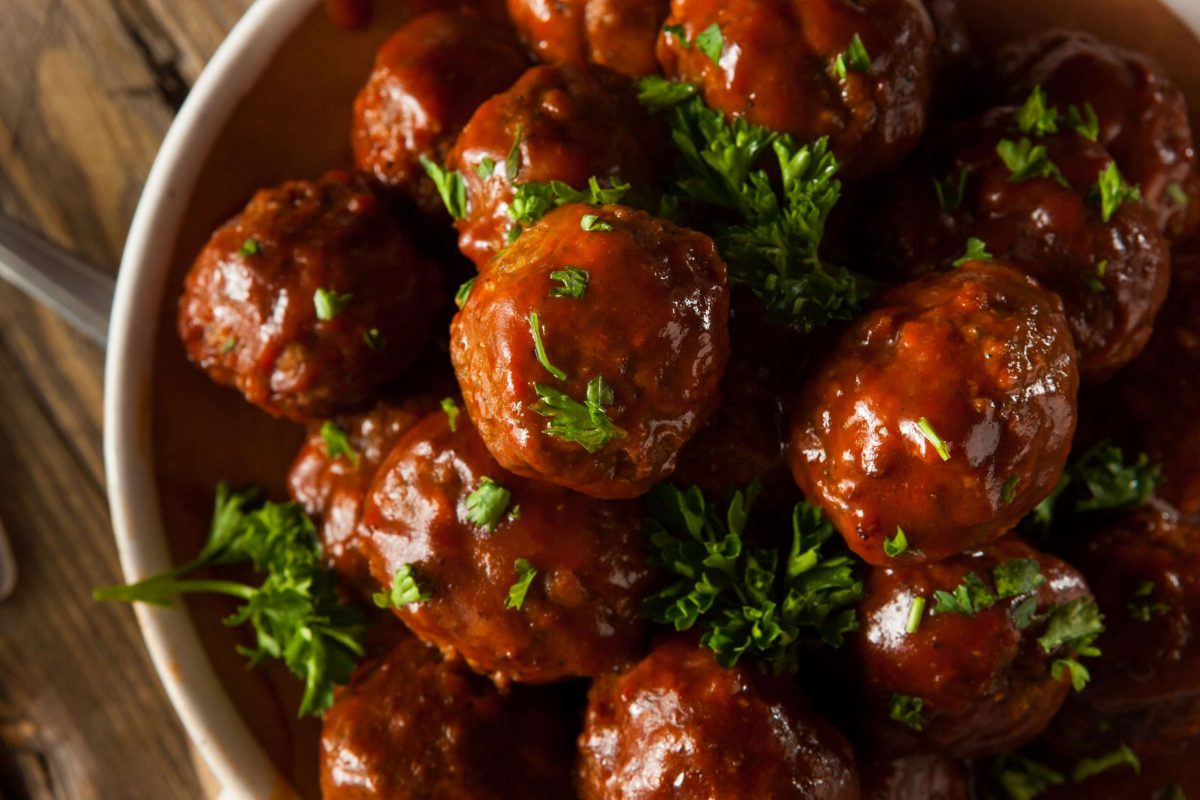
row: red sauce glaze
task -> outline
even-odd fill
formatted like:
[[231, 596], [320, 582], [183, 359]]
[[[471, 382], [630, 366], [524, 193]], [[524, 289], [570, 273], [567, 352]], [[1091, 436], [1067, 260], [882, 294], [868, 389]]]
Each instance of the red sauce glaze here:
[[345, 583], [365, 593], [374, 589], [359, 538], [363, 504], [366, 493], [381, 463], [401, 436], [437, 407], [440, 397], [429, 393], [404, 400], [380, 400], [369, 412], [341, 417], [333, 421], [346, 435], [355, 457], [340, 455], [330, 458], [321, 425], [314, 423], [288, 474], [289, 496], [301, 505], [319, 527], [323, 552], [332, 571]]
[[[422, 352], [433, 319], [443, 304], [440, 268], [417, 253], [407, 232], [390, 216], [372, 183], [360, 177], [333, 171], [317, 181], [292, 181], [257, 193], [245, 209], [214, 233], [187, 275], [179, 308], [178, 329], [190, 359], [219, 384], [237, 387], [249, 401], [273, 415], [303, 422], [354, 409], [369, 400], [373, 390], [405, 371]], [[314, 299], [318, 289], [351, 296], [339, 313], [329, 320], [319, 320]], [[373, 347], [367, 340], [370, 330], [378, 331]]]
[[[1023, 138], [1013, 122], [1013, 109], [996, 109], [979, 119], [956, 126], [944, 140], [930, 146], [930, 161], [910, 172], [882, 194], [886, 198], [906, 197], [903, 204], [890, 202], [879, 225], [896, 274], [910, 276], [945, 267], [963, 254], [969, 236], [982, 240], [990, 254], [1018, 266], [1062, 298], [1079, 353], [1081, 374], [1088, 382], [1104, 381], [1139, 353], [1149, 337], [1169, 282], [1170, 262], [1167, 246], [1148, 211], [1137, 203], [1125, 201], [1105, 223], [1099, 203], [1092, 196], [1099, 175], [1112, 161], [1104, 148], [1069, 130], [1035, 140], [1065, 176], [1066, 187], [1050, 177], [1012, 181], [1012, 173], [997, 153], [998, 142]], [[951, 211], [941, 210], [932, 180], [961, 175], [966, 171], [962, 205]]]
[[444, 206], [432, 181], [418, 160], [423, 155], [440, 164], [480, 103], [511, 86], [528, 66], [514, 38], [470, 9], [423, 14], [404, 25], [379, 49], [370, 78], [356, 98], [352, 134], [356, 166], [387, 185], [403, 189], [426, 211], [444, 213]]
[[[1033, 87], [1041, 84], [1051, 101], [1062, 106], [1091, 104], [1100, 120], [1100, 143], [1112, 153], [1126, 179], [1138, 184], [1160, 228], [1177, 241], [1200, 229], [1200, 179], [1186, 101], [1181, 91], [1150, 57], [1102, 42], [1084, 32], [1053, 30], [1008, 45], [996, 57], [996, 79], [1010, 102], [1021, 102]], [[1180, 189], [1183, 200], [1173, 197], [1172, 183]]]
[[[638, 611], [642, 600], [652, 591], [654, 582], [640, 534], [642, 516], [635, 504], [598, 501], [554, 486], [525, 480], [505, 471], [492, 459], [466, 413], [459, 414], [451, 431], [448, 415], [438, 410], [402, 438], [378, 472], [365, 505], [363, 543], [374, 577], [386, 588], [399, 568], [411, 564], [431, 599], [395, 610], [398, 616], [422, 639], [463, 656], [476, 670], [493, 675], [497, 680], [542, 683], [575, 676], [595, 676], [636, 659], [641, 652], [646, 626]], [[467, 498], [487, 476], [511, 492], [508, 510], [519, 507], [515, 520], [503, 517], [491, 532], [468, 521]], [[538, 572], [520, 609], [505, 608], [510, 588], [516, 581], [515, 560], [526, 559]]]
[[969, 771], [963, 762], [935, 753], [924, 754], [887, 759], [860, 760], [862, 783], [862, 800], [973, 800]]
[[[981, 549], [934, 564], [879, 567], [868, 573], [865, 597], [858, 609], [860, 628], [853, 642], [864, 698], [864, 729], [866, 737], [884, 753], [906, 753], [932, 748], [961, 758], [1002, 753], [1031, 741], [1049, 724], [1070, 691], [1069, 676], [1051, 677], [1051, 661], [1065, 655], [1063, 651], [1045, 652], [1037, 640], [1045, 631], [1045, 623], [1035, 623], [1021, 631], [1011, 613], [1022, 597], [1003, 599], [971, 616], [955, 613], [934, 613], [936, 591], [953, 592], [972, 571], [992, 587], [992, 570], [1013, 559], [1035, 559], [1045, 581], [1036, 591], [1038, 613], [1090, 593], [1081, 575], [1065, 562], [1038, 552], [1016, 538], [1007, 538]], [[924, 728], [918, 732], [888, 717], [893, 693], [922, 700]], [[928, 602], [917, 631], [908, 633], [908, 621], [913, 600], [920, 595]]]
[[325, 714], [321, 746], [321, 787], [323, 800], [559, 800], [571, 796], [572, 716], [546, 691], [519, 687], [502, 696], [487, 680], [471, 673], [461, 662], [446, 659], [415, 638], [403, 633], [389, 649], [361, 665], [349, 685], [336, 691], [334, 706]]
[[[512, 88], [480, 105], [448, 157], [448, 169], [458, 170], [465, 178], [468, 198], [467, 216], [457, 222], [460, 249], [482, 270], [507, 245], [514, 222], [509, 212], [516, 185], [533, 182], [561, 181], [579, 190], [594, 176], [605, 186], [628, 182], [634, 188], [627, 200], [650, 200], [668, 161], [666, 129], [638, 104], [632, 82], [602, 67], [570, 64], [532, 68]], [[510, 179], [507, 160], [516, 142], [518, 148], [513, 162], [515, 177]]]
[[[621, 206], [568, 205], [552, 213], [528, 231], [482, 274], [452, 326], [451, 355], [467, 406], [494, 458], [508, 470], [601, 498], [637, 497], [674, 470], [680, 449], [713, 413], [719, 402], [719, 384], [728, 356], [728, 297], [725, 266], [709, 237]], [[582, 403], [590, 381], [601, 376], [614, 394], [605, 414], [625, 432], [591, 453], [583, 445], [546, 434], [548, 419], [536, 412], [536, 384], [549, 385]], [[581, 298], [552, 297], [553, 273], [566, 265], [588, 271], [587, 289]], [[537, 312], [548, 361], [568, 376], [559, 381], [538, 360], [529, 314]], [[581, 220], [588, 213], [614, 227], [611, 231], [582, 231]]]
[[[869, 0], [859, 3], [823, 0], [672, 0], [667, 26], [682, 26], [684, 34], [664, 31], [659, 40], [658, 57], [668, 76], [700, 85], [706, 102], [715, 109], [797, 137], [801, 142], [828, 135], [834, 152], [843, 163], [842, 177], [864, 177], [896, 163], [911, 151], [924, 129], [933, 79], [934, 28], [920, 0]], [[854, 35], [859, 35], [872, 62], [868, 72], [849, 71], [844, 80], [834, 73], [834, 60], [848, 49]], [[724, 45], [718, 63], [692, 42], [715, 23], [720, 29]]]
[[1180, 518], [1172, 509], [1151, 506], [1124, 514], [1080, 546], [1069, 556], [1089, 580], [1105, 618], [1106, 631], [1096, 642], [1103, 655], [1092, 668], [1092, 681], [1081, 699], [1104, 715], [1124, 713], [1193, 696], [1200, 700], [1200, 558], [1200, 524]]
[[580, 749], [577, 784], [581, 800], [682, 800], [720, 798], [794, 798], [808, 800], [852, 800], [859, 797], [858, 779], [850, 746], [833, 726], [816, 715], [790, 680], [765, 675], [752, 665], [727, 669], [718, 665], [712, 653], [689, 638], [675, 638], [658, 645], [647, 658], [622, 675], [606, 675], [593, 683]]
[[[792, 418], [790, 456], [794, 477], [807, 498], [821, 506], [855, 553], [876, 566], [890, 563], [882, 544], [902, 527], [910, 546], [906, 561], [938, 560], [1001, 537], [1053, 489], [1065, 463], [1075, 426], [1078, 377], [1073, 346], [1058, 299], [1015, 270], [995, 262], [969, 262], [951, 272], [934, 274], [891, 291], [845, 332], [803, 392]], [[943, 458], [920, 424], [921, 419], [944, 444], [948, 458]]]
[[508, 0], [509, 13], [521, 37], [539, 60], [549, 63], [570, 62], [590, 62], [602, 65], [632, 78], [660, 72], [655, 50], [657, 37], [668, 12], [669, 0]]

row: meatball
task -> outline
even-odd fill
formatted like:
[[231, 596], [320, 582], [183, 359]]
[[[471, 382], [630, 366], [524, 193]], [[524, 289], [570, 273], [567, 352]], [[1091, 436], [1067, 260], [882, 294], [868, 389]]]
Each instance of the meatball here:
[[1092, 602], [1083, 577], [1066, 563], [1036, 551], [1013, 537], [935, 564], [896, 565], [872, 569], [865, 582], [865, 596], [858, 609], [860, 628], [852, 644], [861, 675], [865, 735], [885, 753], [907, 753], [930, 747], [961, 758], [1001, 753], [1030, 741], [1048, 725], [1072, 687], [1068, 669], [1053, 670], [1054, 660], [1071, 655], [1071, 648], [1055, 646], [1048, 653], [1040, 641], [1052, 623], [1044, 619], [1055, 610]]
[[[1106, 219], [1097, 188], [1102, 173], [1114, 162], [1102, 147], [1068, 128], [1040, 137], [1021, 132], [1015, 120], [1017, 110], [1005, 107], [954, 128], [946, 139], [929, 148], [935, 156], [900, 180], [885, 196], [907, 198], [883, 212], [884, 249], [897, 255], [893, 264], [899, 276], [911, 276], [948, 266], [963, 254], [970, 236], [981, 240], [988, 252], [1019, 267], [1062, 298], [1078, 350], [1082, 377], [1091, 383], [1105, 380], [1135, 357], [1147, 341], [1169, 282], [1170, 262], [1167, 245], [1148, 211], [1134, 198], [1125, 197]], [[1033, 173], [1019, 178], [999, 151], [1002, 146], [1020, 147], [1023, 141], [1029, 149], [1025, 163]], [[1044, 148], [1041, 160], [1032, 148]], [[931, 176], [942, 183], [936, 192]]]
[[997, 56], [997, 80], [1013, 102], [1020, 102], [1036, 85], [1043, 87], [1051, 101], [1063, 107], [1091, 105], [1099, 119], [1099, 143], [1110, 151], [1126, 177], [1141, 186], [1143, 196], [1161, 228], [1174, 239], [1181, 240], [1200, 228], [1200, 179], [1185, 96], [1160, 67], [1145, 55], [1099, 41], [1090, 34], [1076, 31], [1051, 30], [1006, 46]]
[[540, 60], [550, 63], [586, 61], [602, 65], [631, 78], [659, 72], [659, 67], [655, 52], [657, 37], [668, 12], [669, 0], [508, 0], [509, 13], [523, 40]]
[[323, 800], [514, 800], [534, 797], [555, 800], [571, 796], [571, 718], [551, 706], [555, 699], [536, 690], [518, 689], [502, 696], [487, 680], [474, 675], [459, 662], [443, 659], [435, 650], [406, 634], [387, 651], [361, 665], [349, 685], [336, 691], [334, 705], [325, 713], [320, 750], [320, 777]]
[[502, 469], [489, 454], [467, 414], [435, 412], [401, 438], [378, 473], [365, 503], [362, 545], [376, 579], [395, 596], [394, 582], [407, 574], [428, 599], [394, 606], [394, 611], [422, 639], [463, 656], [477, 670], [492, 674], [498, 681], [549, 682], [568, 677], [597, 675], [633, 660], [640, 654], [645, 631], [639, 605], [656, 587], [640, 535], [641, 517], [636, 504], [599, 501], [550, 485], [524, 480]]
[[417, 254], [407, 234], [387, 212], [371, 183], [361, 178], [334, 171], [315, 182], [295, 181], [258, 192], [246, 208], [214, 233], [187, 274], [177, 325], [189, 358], [218, 383], [237, 387], [249, 401], [271, 414], [299, 421], [318, 419], [356, 408], [368, 400], [373, 389], [401, 374], [420, 355], [433, 319], [443, 304], [440, 267]]
[[708, 419], [719, 403], [719, 385], [729, 353], [726, 268], [709, 237], [624, 207], [571, 205], [558, 209], [528, 231], [481, 275], [451, 327], [451, 355], [468, 410], [493, 456], [507, 470], [604, 498], [636, 498], [674, 470], [680, 449]]
[[951, 272], [931, 275], [893, 290], [847, 330], [808, 383], [792, 416], [790, 456], [794, 477], [807, 498], [820, 506], [855, 552], [873, 565], [890, 564], [883, 545], [903, 531], [909, 544], [906, 561], [935, 561], [1001, 537], [1053, 490], [1064, 467], [1075, 427], [1078, 378], [1074, 350], [1059, 300], [1028, 277], [998, 262], [970, 261]]
[[606, 675], [593, 683], [580, 749], [577, 783], [582, 800], [619, 800], [761, 798], [820, 800], [859, 798], [858, 778], [849, 745], [832, 725], [816, 715], [790, 680], [766, 675], [753, 666], [720, 667], [711, 652], [688, 638], [673, 638], [657, 646], [646, 659], [622, 675]]
[[575, 64], [536, 67], [526, 72], [512, 88], [479, 106], [448, 157], [448, 167], [463, 176], [468, 200], [464, 218], [456, 221], [460, 249], [481, 269], [522, 230], [515, 218], [514, 200], [521, 185], [544, 185], [556, 180], [582, 191], [594, 176], [602, 186], [631, 185], [630, 198], [649, 202], [666, 164], [670, 163], [666, 128], [639, 105], [631, 81], [602, 67]]
[[[862, 177], [898, 162], [913, 148], [924, 130], [934, 71], [934, 28], [921, 0], [867, 0], [857, 3], [827, 0], [672, 0], [671, 12], [658, 45], [658, 57], [668, 76], [699, 85], [708, 106], [805, 141], [828, 135], [833, 151], [844, 164], [843, 176]], [[855, 37], [865, 48], [865, 54], [854, 45]]]
[[886, 759], [860, 760], [863, 786], [862, 800], [969, 800], [973, 797], [969, 772], [963, 762], [935, 753], [925, 753], [916, 755]]
[[1096, 643], [1103, 655], [1092, 669], [1093, 680], [1082, 699], [1104, 714], [1122, 713], [1190, 695], [1200, 695], [1200, 647], [1195, 630], [1200, 626], [1200, 525], [1180, 518], [1172, 509], [1150, 506], [1127, 513], [1079, 547], [1072, 560], [1089, 580], [1106, 620], [1106, 631]]
[[438, 191], [418, 160], [424, 155], [440, 164], [477, 107], [487, 99], [511, 86], [523, 73], [527, 65], [516, 41], [470, 9], [427, 13], [404, 24], [378, 51], [372, 73], [355, 101], [352, 135], [356, 165], [386, 185], [403, 189], [426, 211], [438, 211], [443, 208]]
[[370, 583], [368, 567], [360, 549], [359, 528], [365, 496], [379, 466], [402, 435], [437, 407], [438, 399], [431, 394], [400, 401], [382, 400], [369, 411], [310, 426], [309, 433], [288, 474], [288, 492], [319, 525], [323, 553], [331, 569], [346, 583], [357, 588], [367, 587]]

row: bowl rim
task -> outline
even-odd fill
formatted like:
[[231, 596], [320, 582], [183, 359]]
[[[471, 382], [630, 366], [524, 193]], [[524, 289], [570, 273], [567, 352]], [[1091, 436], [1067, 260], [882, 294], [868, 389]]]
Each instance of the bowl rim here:
[[[254, 0], [205, 66], [163, 140], [138, 201], [121, 260], [110, 321], [104, 371], [103, 434], [104, 465], [112, 524], [124, 578], [131, 583], [172, 567], [161, 519], [151, 442], [151, 385], [160, 303], [171, 264], [179, 227], [204, 163], [239, 102], [250, 92], [282, 45], [321, 0]], [[191, 741], [223, 789], [221, 798], [289, 798], [297, 796], [252, 734], [213, 669], [188, 613], [182, 608], [163, 609], [135, 603], [134, 611], [155, 670]], [[1187, 27], [1200, 38], [1200, 0], [1159, 0]]]
[[[110, 321], [104, 380], [104, 462], [112, 524], [125, 580], [133, 582], [172, 567], [162, 526], [151, 442], [151, 383], [160, 305], [180, 225], [203, 165], [236, 107], [253, 88], [278, 50], [320, 0], [256, 0], [231, 30], [197, 80], [163, 140], [139, 199], [123, 252]], [[223, 798], [280, 798], [296, 796], [248, 728], [213, 669], [189, 615], [183, 608], [162, 609], [136, 604], [133, 609], [155, 669], [193, 744], [224, 789]]]

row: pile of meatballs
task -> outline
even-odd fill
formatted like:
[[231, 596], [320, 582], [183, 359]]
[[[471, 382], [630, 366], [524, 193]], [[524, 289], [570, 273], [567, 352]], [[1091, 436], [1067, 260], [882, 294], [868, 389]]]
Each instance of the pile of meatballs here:
[[[759, 798], [954, 800], [979, 796], [1149, 798], [1200, 797], [1200, 558], [1200, 178], [1183, 94], [1150, 58], [1075, 32], [1049, 31], [986, 54], [974, 51], [952, 0], [422, 0], [380, 51], [353, 107], [353, 167], [264, 189], [213, 234], [186, 277], [177, 325], [191, 362], [268, 413], [309, 427], [288, 479], [291, 495], [318, 524], [326, 560], [347, 595], [364, 603], [417, 576], [421, 592], [379, 614], [369, 654], [323, 718], [320, 789], [327, 800]], [[693, 230], [657, 215], [675, 161], [668, 121], [638, 101], [638, 80], [650, 74], [692, 84], [708, 107], [809, 143], [827, 136], [844, 187], [821, 250], [859, 274], [871, 297], [853, 320], [810, 331], [772, 318], [731, 272], [702, 222]], [[662, 482], [698, 487], [715, 501], [757, 482], [763, 490], [747, 530], [758, 546], [789, 548], [788, 511], [801, 499], [820, 509], [852, 552], [864, 588], [846, 645], [802, 653], [797, 675], [776, 675], [747, 658], [723, 667], [695, 633], [650, 624], [642, 605], [665, 581], [647, 546], [643, 495]], [[1148, 502], [1051, 524], [1035, 536], [1022, 522], [1059, 489], [1068, 462], [1103, 440], [1161, 466], [1162, 481]], [[1079, 600], [1104, 614], [1095, 657], [1045, 645], [1045, 614]], [[526, 185], [560, 183], [584, 192], [594, 177], [599, 190], [628, 186], [619, 204], [561, 203], [528, 227], [515, 223]], [[913, 614], [971, 584], [971, 574], [995, 592], [972, 613]], [[1011, 563], [1034, 564], [1042, 579], [1020, 598], [989, 583]], [[1059, 661], [1076, 656], [1091, 676], [1080, 692]], [[1125, 188], [1113, 203], [1096, 188], [1106, 174]]]

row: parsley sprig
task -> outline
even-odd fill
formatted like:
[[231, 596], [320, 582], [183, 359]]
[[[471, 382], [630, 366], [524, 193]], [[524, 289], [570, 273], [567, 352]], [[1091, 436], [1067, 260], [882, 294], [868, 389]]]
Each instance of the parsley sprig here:
[[794, 506], [792, 548], [781, 561], [779, 550], [750, 548], [745, 537], [748, 516], [761, 488], [757, 484], [733, 493], [723, 509], [708, 500], [698, 488], [683, 489], [661, 483], [646, 496], [653, 559], [675, 578], [674, 583], [645, 601], [643, 612], [656, 621], [681, 630], [702, 629], [701, 645], [712, 650], [720, 664], [731, 667], [748, 654], [765, 669], [778, 673], [795, 672], [800, 648], [821, 645], [840, 646], [846, 634], [858, 629], [854, 607], [863, 595], [863, 585], [853, 574], [853, 559], [834, 547], [837, 538], [831, 525], [816, 508], [803, 502]]
[[592, 454], [609, 442], [625, 436], [626, 432], [611, 421], [605, 409], [613, 404], [615, 398], [612, 390], [600, 376], [588, 382], [585, 402], [580, 402], [554, 387], [536, 382], [534, 388], [539, 400], [531, 406], [533, 411], [549, 420], [544, 432], [552, 437], [579, 444]]
[[514, 242], [525, 229], [539, 221], [550, 211], [567, 204], [580, 203], [598, 206], [619, 203], [631, 189], [630, 184], [618, 182], [604, 188], [597, 177], [591, 176], [585, 189], [577, 190], [563, 181], [527, 182], [516, 185], [514, 195], [507, 212], [514, 222], [508, 233], [508, 242]]
[[[137, 602], [167, 606], [182, 594], [213, 593], [235, 597], [243, 603], [224, 622], [228, 626], [250, 625], [256, 637], [255, 647], [238, 647], [254, 666], [268, 659], [282, 659], [290, 671], [305, 683], [299, 714], [319, 714], [331, 705], [334, 685], [347, 682], [363, 650], [364, 624], [358, 609], [340, 602], [323, 563], [314, 525], [297, 503], [259, 502], [257, 489], [235, 492], [225, 483], [218, 485], [209, 537], [198, 556], [189, 563], [131, 585], [105, 587], [94, 590], [95, 600]], [[248, 562], [264, 579], [258, 586], [226, 579], [184, 577], [201, 567]]]
[[1140, 453], [1130, 461], [1126, 461], [1123, 450], [1106, 439], [1098, 442], [1073, 461], [1068, 464], [1054, 490], [1026, 519], [1025, 525], [1044, 532], [1048, 531], [1062, 512], [1061, 503], [1064, 497], [1072, 501], [1068, 510], [1077, 513], [1134, 508], [1146, 504], [1163, 480], [1161, 465], [1152, 463], [1146, 453]]

